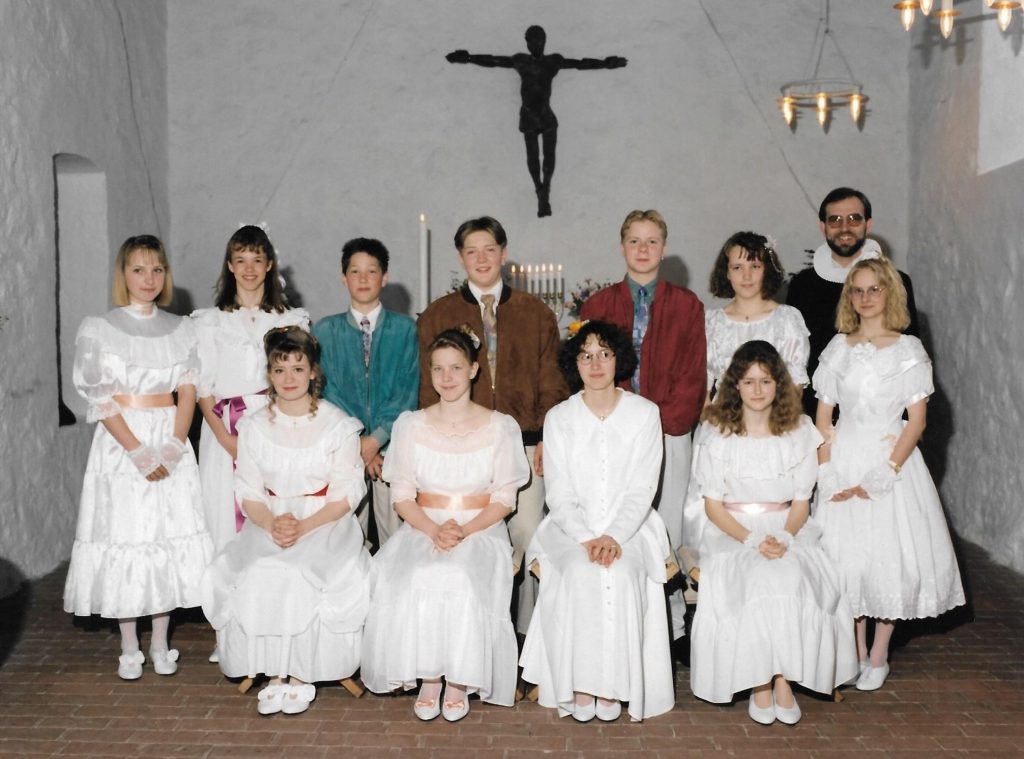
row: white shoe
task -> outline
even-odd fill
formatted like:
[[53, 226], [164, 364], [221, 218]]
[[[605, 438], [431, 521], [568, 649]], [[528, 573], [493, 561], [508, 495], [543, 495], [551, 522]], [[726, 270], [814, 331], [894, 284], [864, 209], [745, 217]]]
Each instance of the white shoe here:
[[163, 650], [159, 650], [151, 649], [149, 653], [151, 662], [156, 673], [160, 675], [174, 675], [178, 668], [177, 662], [179, 657], [179, 653], [177, 649]]
[[596, 716], [600, 721], [609, 722], [618, 719], [621, 714], [621, 702], [616, 700], [607, 705], [602, 703], [602, 699], [596, 699]]
[[890, 669], [887, 662], [880, 667], [873, 667], [869, 666], [861, 675], [856, 684], [857, 689], [863, 691], [873, 691], [879, 689], [884, 683], [889, 673]]
[[751, 719], [756, 722], [763, 725], [771, 725], [776, 719], [777, 715], [774, 700], [774, 694], [772, 694], [772, 703], [767, 707], [760, 707], [755, 704], [753, 692], [752, 691], [748, 705], [748, 713]]
[[142, 665], [145, 660], [145, 656], [142, 652], [137, 650], [136, 652], [122, 654], [119, 658], [118, 675], [121, 679], [128, 680], [132, 680], [139, 679], [142, 674]]
[[209, 656], [207, 660], [211, 663], [219, 663], [220, 661], [219, 649], [215, 645], [215, 647]]
[[440, 683], [437, 683], [438, 689], [436, 694], [433, 699], [426, 699], [423, 692], [426, 685], [435, 683], [423, 683], [414, 706], [414, 715], [419, 719], [423, 721], [429, 721], [434, 719], [441, 714], [441, 703], [442, 693]]
[[285, 690], [282, 698], [281, 711], [286, 714], [298, 714], [307, 710], [311, 702], [315, 699], [316, 693], [315, 685], [306, 683], [308, 684], [282, 686]]
[[590, 722], [595, 717], [597, 708], [597, 702], [596, 698], [592, 698], [589, 703], [585, 706], [576, 705], [572, 715], [575, 720], [582, 723]]
[[793, 706], [789, 707], [780, 707], [777, 702], [774, 703], [776, 720], [788, 725], [794, 725], [798, 723], [802, 716], [801, 710], [796, 700], [794, 694], [793, 699]]
[[264, 715], [271, 715], [282, 711], [282, 703], [285, 692], [288, 686], [281, 684], [272, 684], [265, 687], [259, 692], [257, 708], [259, 714]]

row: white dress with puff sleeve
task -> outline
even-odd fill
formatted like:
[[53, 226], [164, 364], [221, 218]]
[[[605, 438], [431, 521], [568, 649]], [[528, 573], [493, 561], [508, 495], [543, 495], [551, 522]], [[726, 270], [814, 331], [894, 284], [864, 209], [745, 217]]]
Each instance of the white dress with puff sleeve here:
[[[187, 441], [184, 454], [169, 477], [153, 483], [145, 479], [120, 445], [101, 423], [96, 425], [83, 479], [77, 527], [64, 594], [64, 609], [77, 615], [99, 614], [109, 618], [131, 618], [199, 605], [198, 581], [212, 555], [212, 545], [204, 523], [196, 458]], [[156, 450], [173, 436], [176, 407], [138, 408], [120, 406], [113, 396], [170, 394], [180, 386], [197, 383], [196, 339], [191, 322], [155, 308], [147, 315], [127, 306], [97, 317], [86, 317], [78, 331], [73, 375], [76, 388], [88, 402], [87, 422], [95, 422], [120, 414], [137, 439]]]
[[[216, 631], [221, 670], [230, 678], [264, 674], [280, 677], [294, 676], [306, 682], [348, 678], [359, 666], [361, 634], [369, 603], [369, 555], [364, 548], [362, 531], [350, 510], [340, 519], [318, 527], [287, 548], [279, 548], [266, 531], [247, 520], [237, 538], [223, 548], [206, 571], [202, 583], [202, 608]], [[313, 515], [328, 503], [347, 499], [350, 506], [360, 503], [365, 487], [359, 447], [360, 423], [326, 401], [320, 401], [315, 416], [291, 417], [265, 408], [240, 420], [236, 492], [239, 500], [262, 501], [275, 516], [290, 512], [299, 520]]]
[[[820, 485], [813, 514], [824, 530], [824, 547], [843, 574], [853, 614], [891, 620], [931, 617], [965, 603], [958, 566], [939, 497], [920, 451], [914, 448], [889, 492], [866, 500], [857, 498], [835, 503]], [[843, 489], [862, 483], [866, 474], [877, 467], [886, 468], [895, 443], [904, 426], [902, 411], [934, 393], [931, 361], [917, 337], [903, 335], [892, 345], [880, 350], [868, 342], [850, 346], [844, 334], [838, 334], [823, 351], [812, 382], [818, 399], [840, 409], [831, 449], [831, 463], [837, 479], [825, 489]]]
[[753, 340], [763, 340], [773, 345], [783, 359], [794, 383], [800, 385], [808, 385], [807, 364], [810, 350], [808, 329], [800, 312], [791, 306], [779, 304], [767, 317], [753, 321], [739, 321], [730, 318], [722, 307], [705, 311], [705, 327], [707, 342], [707, 356], [708, 389], [721, 378], [731, 362], [734, 353], [744, 343]]
[[[665, 524], [651, 505], [657, 490], [662, 456], [662, 435], [658, 406], [639, 396], [619, 389], [620, 398], [612, 413], [602, 421], [587, 408], [579, 392], [547, 412], [544, 428], [544, 466], [547, 503], [550, 511], [538, 528], [527, 552], [527, 563], [538, 562], [541, 576], [539, 602], [532, 619], [521, 659], [524, 680], [539, 684], [539, 702], [564, 716], [575, 711], [574, 691], [626, 702], [633, 721], [671, 711], [675, 699], [664, 586], [670, 549]], [[622, 556], [606, 568], [590, 561], [583, 542], [604, 535], [614, 538], [622, 550]]]
[[[230, 432], [232, 419], [237, 419], [243, 414], [251, 414], [267, 405], [267, 364], [263, 341], [266, 332], [274, 328], [296, 325], [308, 330], [310, 322], [306, 309], [290, 309], [280, 313], [256, 308], [238, 308], [230, 312], [211, 307], [195, 311], [191, 316], [197, 335], [200, 372], [197, 390], [197, 398], [214, 397], [217, 402], [225, 402], [221, 417]], [[198, 457], [204, 509], [208, 527], [217, 551], [237, 535], [234, 493], [234, 470], [232, 458], [219, 443], [204, 418], [202, 426]]]
[[[693, 694], [713, 703], [729, 702], [735, 693], [769, 682], [776, 673], [809, 689], [826, 693], [858, 674], [853, 617], [843, 593], [839, 575], [821, 546], [821, 528], [809, 517], [781, 558], [769, 560], [708, 522], [701, 537], [701, 572], [698, 602], [692, 628], [690, 681]], [[798, 428], [783, 435], [761, 438], [723, 434], [706, 421], [701, 428], [704, 439], [692, 472], [702, 495], [729, 504], [781, 503], [809, 499], [815, 484], [817, 468], [816, 452], [822, 438], [806, 415]], [[781, 533], [790, 508], [760, 513], [729, 512], [739, 523], [756, 534]]]
[[[510, 615], [512, 584], [512, 549], [505, 521], [500, 521], [485, 530], [472, 534], [448, 552], [438, 552], [427, 535], [405, 522], [373, 558], [371, 607], [364, 634], [361, 676], [368, 689], [378, 693], [415, 688], [417, 679], [443, 677], [462, 685], [488, 703], [513, 706], [517, 672], [517, 642]], [[428, 425], [423, 411], [401, 413], [394, 426], [382, 478], [391, 483], [392, 503], [415, 499], [418, 492], [452, 496], [490, 494], [490, 500], [514, 508], [517, 492], [531, 476], [518, 424], [512, 417], [493, 411], [487, 424], [464, 435], [448, 435]], [[476, 516], [480, 509], [422, 509], [438, 525], [452, 518], [462, 525]]]

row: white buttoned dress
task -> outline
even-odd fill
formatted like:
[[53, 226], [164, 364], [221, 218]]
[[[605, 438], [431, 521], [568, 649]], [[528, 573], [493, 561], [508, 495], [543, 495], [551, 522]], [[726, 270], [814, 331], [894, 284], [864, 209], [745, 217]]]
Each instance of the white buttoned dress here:
[[[540, 563], [540, 594], [521, 657], [524, 680], [539, 684], [539, 702], [564, 716], [574, 711], [574, 691], [626, 702], [631, 719], [638, 720], [667, 712], [675, 705], [667, 613], [663, 587], [670, 550], [665, 524], [651, 505], [657, 490], [662, 456], [662, 435], [658, 407], [640, 396], [619, 389], [621, 396], [613, 412], [602, 421], [585, 406], [580, 392], [547, 412], [544, 428], [544, 467], [549, 514], [541, 523], [528, 549], [527, 561]], [[614, 538], [622, 548], [622, 556], [607, 568], [590, 561], [582, 542], [605, 535]]]

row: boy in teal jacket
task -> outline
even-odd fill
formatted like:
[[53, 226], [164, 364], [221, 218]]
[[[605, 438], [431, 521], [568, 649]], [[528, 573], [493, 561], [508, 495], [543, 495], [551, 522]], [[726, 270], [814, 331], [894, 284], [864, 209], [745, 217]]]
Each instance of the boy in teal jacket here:
[[[325, 398], [362, 422], [361, 453], [368, 482], [367, 498], [372, 504], [379, 548], [400, 527], [400, 519], [391, 507], [389, 486], [381, 480], [381, 470], [393, 423], [402, 412], [416, 408], [419, 384], [419, 355], [415, 322], [409, 317], [383, 308], [379, 295], [387, 282], [389, 254], [385, 246], [377, 239], [355, 238], [345, 243], [342, 250], [342, 281], [349, 291], [351, 302], [350, 310], [321, 319], [312, 329], [322, 347], [321, 366], [326, 375]], [[366, 535], [370, 508], [363, 502], [356, 511]]]

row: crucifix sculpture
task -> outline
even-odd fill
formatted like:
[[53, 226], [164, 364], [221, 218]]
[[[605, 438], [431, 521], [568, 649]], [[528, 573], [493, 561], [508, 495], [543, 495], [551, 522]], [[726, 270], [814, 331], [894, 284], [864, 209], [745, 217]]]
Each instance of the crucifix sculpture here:
[[534, 184], [538, 200], [538, 217], [551, 216], [550, 195], [551, 178], [554, 171], [558, 121], [550, 105], [552, 81], [561, 69], [593, 70], [619, 68], [628, 64], [624, 57], [610, 56], [603, 59], [589, 58], [576, 59], [566, 58], [559, 54], [544, 54], [546, 34], [542, 27], [534, 25], [526, 29], [525, 38], [529, 52], [508, 56], [485, 54], [471, 54], [465, 50], [456, 50], [445, 56], [450, 63], [468, 63], [486, 67], [513, 68], [521, 78], [521, 103], [519, 129], [523, 133], [527, 152], [527, 166]]

